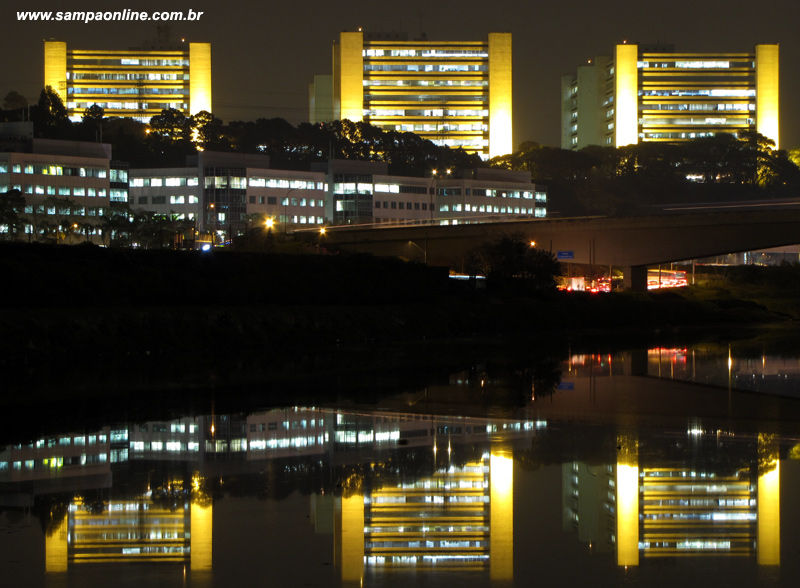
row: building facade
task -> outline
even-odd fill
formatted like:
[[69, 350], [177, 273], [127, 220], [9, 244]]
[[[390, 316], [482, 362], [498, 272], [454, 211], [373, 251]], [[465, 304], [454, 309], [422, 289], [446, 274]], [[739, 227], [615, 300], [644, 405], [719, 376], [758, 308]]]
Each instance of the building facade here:
[[[24, 233], [29, 241], [50, 240], [57, 242], [75, 243], [85, 241], [101, 244], [108, 242], [109, 230], [106, 222], [114, 205], [128, 203], [128, 163], [112, 160], [111, 146], [107, 144], [30, 138], [26, 141], [15, 141], [14, 151], [0, 152], [0, 194], [17, 189], [26, 199], [19, 226], [0, 225], [0, 234]], [[13, 133], [18, 134], [17, 127], [31, 123], [4, 123], [0, 128], [0, 137], [7, 126], [13, 127]]]
[[617, 147], [642, 142], [674, 142], [723, 133], [755, 131], [779, 143], [779, 45], [757, 45], [752, 52], [734, 53], [679, 53], [670, 45], [649, 46], [625, 43], [616, 46], [613, 56], [599, 56], [578, 68], [576, 74], [562, 77], [562, 149], [579, 149], [589, 145], [597, 145]]
[[212, 112], [211, 76], [211, 43], [181, 43], [177, 45], [163, 44], [161, 48], [121, 50], [96, 50], [68, 49], [66, 41], [48, 40], [44, 44], [44, 85], [52, 87], [64, 102], [71, 120], [79, 122], [85, 110], [95, 104], [104, 108], [105, 116], [134, 118], [146, 123], [164, 109], [175, 109], [188, 116], [204, 111]]
[[[415, 133], [438, 144], [480, 154], [484, 159], [512, 152], [512, 39], [510, 33], [489, 33], [487, 40], [463, 42], [432, 41], [425, 38], [411, 41], [405, 33], [368, 33], [358, 32], [341, 32], [333, 47], [333, 70], [331, 83], [323, 76], [316, 77], [310, 88], [310, 121], [315, 122], [345, 119], [368, 122], [384, 129]], [[331, 103], [320, 95], [331, 91]], [[317, 85], [327, 88], [321, 93]]]
[[198, 232], [215, 234], [215, 243], [224, 242], [268, 218], [277, 223], [276, 230], [286, 232], [311, 226], [366, 224], [458, 224], [495, 221], [514, 218], [542, 218], [546, 216], [547, 195], [545, 187], [531, 183], [531, 173], [489, 169], [461, 170], [443, 170], [428, 177], [393, 176], [389, 174], [387, 165], [382, 163], [334, 160], [314, 166], [308, 171], [270, 169], [268, 156], [217, 153], [205, 151], [190, 159], [186, 168], [131, 169], [130, 200], [132, 208], [168, 215], [173, 219], [193, 222]]

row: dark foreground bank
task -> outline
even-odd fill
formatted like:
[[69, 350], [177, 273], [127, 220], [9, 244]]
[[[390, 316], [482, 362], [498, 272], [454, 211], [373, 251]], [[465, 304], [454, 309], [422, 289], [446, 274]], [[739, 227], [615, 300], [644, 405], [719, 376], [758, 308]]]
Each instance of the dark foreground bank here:
[[[34, 413], [42, 429], [96, 421], [164, 418], [173, 414], [225, 412], [296, 403], [311, 404], [344, 398], [374, 402], [383, 395], [447, 382], [452, 373], [492, 361], [516, 375], [535, 358], [542, 371], [536, 376], [552, 387], [558, 379], [552, 363], [583, 346], [592, 353], [602, 348], [682, 344], [741, 336], [742, 331], [780, 333], [780, 341], [793, 341], [796, 289], [783, 292], [748, 277], [749, 298], [738, 298], [723, 288], [644, 294], [617, 293], [597, 295], [534, 290], [512, 283], [498, 288], [450, 279], [441, 269], [363, 256], [275, 255], [108, 250], [91, 247], [55, 247], [0, 244], [0, 333], [2, 430], [11, 438], [33, 434], [30, 421], [19, 421], [16, 415]], [[489, 399], [493, 405], [513, 404], [531, 392], [527, 378], [517, 393]], [[763, 337], [757, 343], [760, 354], [771, 342]]]
[[272, 255], [226, 251], [210, 252], [141, 251], [2, 243], [0, 249], [2, 355], [4, 363], [83, 360], [92, 361], [131, 356], [237, 356], [257, 352], [276, 357], [340, 346], [472, 338], [523, 337], [544, 334], [571, 334], [594, 331], [656, 331], [779, 323], [792, 324], [797, 289], [784, 296], [766, 296], [763, 288], [749, 298], [738, 298], [725, 289], [591, 295], [530, 288], [523, 284], [506, 283], [499, 287], [449, 278], [446, 270], [395, 260], [356, 255]]

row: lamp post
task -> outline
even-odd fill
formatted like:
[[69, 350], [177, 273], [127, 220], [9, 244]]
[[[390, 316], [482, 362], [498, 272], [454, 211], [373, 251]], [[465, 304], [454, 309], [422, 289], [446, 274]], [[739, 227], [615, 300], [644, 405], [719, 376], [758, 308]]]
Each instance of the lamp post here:
[[408, 243], [423, 252], [424, 258], [424, 262], [427, 266], [427, 233], [426, 236], [425, 248], [420, 247], [420, 246], [413, 241], [409, 240]]

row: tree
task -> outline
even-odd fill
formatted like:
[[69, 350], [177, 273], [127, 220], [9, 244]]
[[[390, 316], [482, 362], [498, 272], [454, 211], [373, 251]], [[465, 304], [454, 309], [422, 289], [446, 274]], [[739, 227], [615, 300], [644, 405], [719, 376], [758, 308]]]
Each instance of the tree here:
[[552, 253], [535, 247], [535, 242], [520, 233], [504, 235], [494, 241], [484, 242], [468, 254], [466, 266], [472, 275], [483, 275], [492, 286], [507, 286], [515, 283], [536, 291], [553, 290], [556, 286], [556, 278], [561, 275], [560, 264]]
[[10, 91], [5, 97], [1, 108], [7, 112], [0, 113], [0, 120], [7, 121], [12, 121], [17, 120], [22, 121], [26, 119], [25, 109], [27, 109], [28, 105], [27, 99], [16, 91]]
[[34, 123], [34, 129], [38, 137], [53, 139], [70, 139], [72, 132], [72, 124], [69, 119], [67, 110], [59, 94], [50, 86], [46, 86], [41, 92], [38, 103], [32, 112], [31, 117]]
[[20, 190], [13, 189], [0, 195], [0, 225], [5, 225], [7, 230], [4, 234], [11, 238], [15, 238], [24, 225], [24, 219], [23, 215], [26, 205], [26, 199]]
[[82, 118], [80, 125], [82, 130], [81, 134], [84, 139], [102, 142], [103, 136], [104, 109], [97, 104], [94, 104], [85, 109]]
[[213, 116], [213, 114], [207, 111], [201, 111], [190, 117], [189, 124], [192, 130], [192, 140], [203, 149], [212, 148], [216, 150], [230, 150], [230, 141], [226, 139], [224, 132], [224, 126], [221, 120]]
[[151, 118], [150, 123], [150, 134], [159, 136], [171, 142], [189, 142], [191, 139], [191, 131], [192, 127], [191, 122], [180, 110], [172, 109], [163, 109], [160, 114]]

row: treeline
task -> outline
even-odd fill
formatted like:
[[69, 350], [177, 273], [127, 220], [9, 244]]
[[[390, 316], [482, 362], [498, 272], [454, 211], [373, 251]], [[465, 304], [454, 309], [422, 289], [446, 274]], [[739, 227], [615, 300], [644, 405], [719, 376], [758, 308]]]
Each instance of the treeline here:
[[94, 105], [86, 109], [80, 122], [72, 123], [59, 96], [49, 87], [42, 90], [38, 103], [27, 107], [24, 98], [13, 91], [5, 97], [0, 121], [31, 120], [37, 137], [111, 143], [115, 159], [129, 162], [132, 168], [184, 166], [186, 156], [197, 153], [198, 149], [269, 155], [272, 168], [307, 170], [310, 164], [331, 158], [388, 163], [390, 174], [425, 176], [433, 169], [489, 167], [529, 171], [534, 182], [548, 186], [549, 214], [563, 216], [593, 214], [616, 215], [651, 213], [653, 205], [689, 202], [710, 202], [780, 197], [793, 194], [800, 185], [800, 148], [790, 152], [776, 149], [773, 141], [755, 132], [725, 133], [678, 143], [643, 143], [618, 148], [591, 146], [575, 151], [524, 142], [517, 151], [485, 162], [478, 155], [439, 146], [412, 133], [383, 130], [368, 123], [345, 120], [319, 124], [301, 123], [297, 127], [280, 118], [225, 122], [205, 111], [188, 117], [174, 109], [164, 110], [147, 124], [129, 118], [105, 117], [102, 107]]
[[132, 168], [164, 167], [179, 167], [185, 165], [185, 157], [203, 149], [214, 151], [269, 155], [272, 168], [308, 170], [310, 163], [326, 161], [331, 158], [383, 162], [387, 163], [391, 174], [423, 176], [438, 168], [473, 168], [487, 165], [475, 154], [439, 146], [410, 132], [385, 131], [366, 122], [336, 121], [318, 124], [302, 123], [296, 126], [280, 118], [225, 122], [205, 110], [189, 117], [174, 109], [164, 110], [146, 124], [129, 118], [105, 117], [103, 107], [93, 105], [84, 111], [81, 121], [74, 123], [69, 120], [66, 108], [57, 93], [48, 87], [42, 90], [38, 103], [27, 108], [13, 93], [6, 96], [0, 115], [0, 121], [31, 120], [34, 124], [35, 137], [67, 140], [100, 141], [112, 144], [114, 159], [129, 162]]
[[491, 165], [499, 168], [530, 171], [534, 182], [547, 184], [550, 213], [557, 206], [562, 214], [592, 214], [623, 215], [646, 211], [653, 205], [689, 202], [708, 202], [768, 198], [794, 194], [800, 185], [800, 149], [790, 152], [775, 149], [773, 141], [755, 132], [741, 132], [735, 135], [724, 133], [679, 143], [642, 143], [617, 148], [611, 147], [591, 146], [575, 151], [544, 146], [531, 142], [523, 143], [517, 152], [491, 160]]

